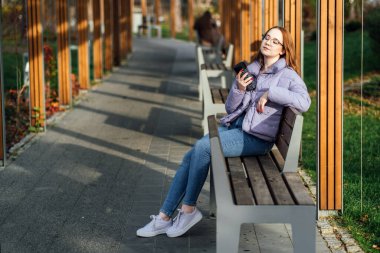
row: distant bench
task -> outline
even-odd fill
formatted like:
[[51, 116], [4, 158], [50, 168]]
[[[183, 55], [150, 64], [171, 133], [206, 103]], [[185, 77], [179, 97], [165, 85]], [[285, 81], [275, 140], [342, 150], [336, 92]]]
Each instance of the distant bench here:
[[203, 108], [203, 119], [202, 123], [204, 134], [208, 133], [207, 117], [210, 115], [221, 115], [226, 114], [225, 105], [229, 91], [229, 88], [215, 87], [211, 87], [209, 83], [206, 65], [202, 65], [200, 72], [200, 81], [202, 84], [202, 88], [203, 104], [202, 102]]
[[204, 64], [203, 68], [207, 70], [207, 76], [210, 78], [215, 78], [220, 77], [220, 87], [225, 88], [229, 87], [231, 83], [232, 75], [231, 66], [232, 62], [233, 50], [233, 46], [231, 43], [228, 48], [226, 59], [220, 62], [205, 62], [204, 52], [205, 50], [200, 46], [196, 46], [197, 66], [199, 74], [199, 100], [203, 100], [203, 84], [201, 78], [200, 71], [201, 73], [201, 68]]
[[257, 156], [225, 158], [222, 151], [216, 121], [214, 115], [208, 117], [209, 133], [211, 145], [211, 163], [210, 214], [217, 217], [217, 253], [224, 253], [238, 252], [240, 229], [242, 223], [288, 223], [292, 225], [293, 244], [295, 253], [316, 253], [316, 247], [316, 209], [315, 204], [297, 171], [302, 130], [303, 118], [299, 112], [292, 108], [285, 108], [280, 125], [279, 133], [274, 146], [267, 155]]

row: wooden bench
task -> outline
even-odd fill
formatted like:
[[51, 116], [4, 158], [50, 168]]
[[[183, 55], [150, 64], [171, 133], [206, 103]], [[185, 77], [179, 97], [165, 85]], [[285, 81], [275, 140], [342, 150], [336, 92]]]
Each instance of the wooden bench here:
[[161, 38], [162, 31], [161, 30], [161, 25], [157, 24], [156, 23], [155, 25], [154, 18], [149, 16], [147, 17], [143, 17], [142, 20], [142, 24], [138, 25], [138, 36], [142, 36], [144, 33], [144, 31], [147, 31], [147, 34], [148, 38], [152, 37], [152, 30], [156, 30], [157, 34], [157, 38]]
[[203, 92], [202, 91], [203, 100], [202, 98], [203, 119], [202, 123], [204, 134], [208, 134], [207, 116], [212, 115], [221, 115], [226, 114], [225, 105], [229, 91], [229, 88], [214, 87], [210, 87], [207, 69], [204, 67], [207, 65], [202, 65], [201, 68], [200, 73]]
[[215, 116], [208, 116], [211, 147], [211, 163], [210, 214], [217, 217], [217, 253], [230, 253], [239, 251], [238, 250], [241, 223], [290, 223], [292, 227], [292, 240], [295, 253], [316, 253], [316, 206], [307, 189], [297, 171], [303, 118], [294, 108], [285, 108], [283, 114], [277, 139], [273, 148], [267, 155], [259, 156], [225, 158], [222, 152]]
[[231, 67], [228, 67], [222, 63], [206, 63], [204, 59], [203, 52], [202, 48], [199, 46], [196, 47], [197, 53], [196, 52], [197, 57], [197, 61], [199, 76], [199, 86], [198, 90], [199, 94], [199, 100], [201, 101], [203, 98], [203, 85], [201, 76], [200, 71], [201, 73], [201, 69], [202, 65], [203, 67], [207, 72], [207, 76], [210, 78], [214, 78], [219, 77], [221, 80], [221, 88], [226, 88], [231, 86], [232, 76], [232, 72]]
[[233, 52], [234, 46], [230, 43], [227, 47], [225, 57], [223, 57], [223, 52], [222, 48], [218, 48], [201, 46], [202, 48], [203, 55], [206, 62], [215, 63], [221, 63], [228, 68], [231, 68], [233, 56]]

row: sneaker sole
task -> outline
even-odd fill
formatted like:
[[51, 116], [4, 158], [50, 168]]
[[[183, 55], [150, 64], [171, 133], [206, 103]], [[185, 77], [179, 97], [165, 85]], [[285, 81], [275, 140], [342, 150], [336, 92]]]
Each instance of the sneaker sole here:
[[137, 236], [142, 237], [153, 237], [161, 234], [165, 234], [167, 230], [168, 229], [163, 229], [161, 230], [160, 230], [152, 232], [148, 233], [150, 232], [144, 232], [146, 233], [138, 232], [137, 230], [136, 234]]
[[200, 215], [190, 223], [182, 230], [175, 233], [168, 234], [166, 231], [166, 233], [168, 237], [178, 237], [186, 233], [189, 229], [195, 225], [201, 220], [202, 220], [203, 216], [201, 215]]

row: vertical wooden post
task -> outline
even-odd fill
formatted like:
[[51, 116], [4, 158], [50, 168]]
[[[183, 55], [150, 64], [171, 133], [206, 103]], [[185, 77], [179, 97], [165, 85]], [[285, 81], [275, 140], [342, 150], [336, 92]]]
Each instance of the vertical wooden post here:
[[242, 0], [241, 3], [241, 59], [246, 61], [250, 61], [251, 55], [251, 45], [250, 47], [251, 41], [251, 34], [252, 28], [251, 30], [250, 13], [250, 0]]
[[189, 40], [192, 41], [194, 40], [194, 30], [193, 28], [194, 24], [194, 20], [193, 5], [193, 1], [195, 0], [188, 0], [188, 12], [189, 34]]
[[176, 4], [176, 0], [170, 0], [170, 25], [171, 37], [174, 38], [176, 37], [176, 31], [175, 16]]
[[299, 65], [299, 68], [302, 64], [301, 60], [301, 46], [302, 48], [301, 41], [302, 21], [302, 17], [301, 13], [302, 9], [302, 5], [301, 0], [284, 0], [284, 27], [291, 33], [295, 48], [295, 52], [297, 64]]
[[242, 36], [241, 27], [241, 6], [242, 0], [235, 0], [237, 1], [233, 1], [232, 16], [233, 31], [232, 39], [233, 37], [234, 51], [234, 64], [239, 62], [242, 60], [241, 55], [242, 50], [241, 45]]
[[121, 1], [120, 8], [120, 51], [122, 59], [125, 59], [127, 54], [127, 6], [128, 2], [126, 1]]
[[[45, 111], [44, 77], [43, 54], [42, 35], [41, 12], [41, 6], [39, 0], [27, 0], [27, 6], [28, 24], [27, 28], [28, 46], [29, 59], [30, 87], [30, 103], [31, 111], [30, 116], [31, 126], [39, 125], [44, 127], [46, 122]], [[33, 109], [39, 109], [37, 111]], [[39, 114], [39, 117], [36, 115]]]
[[260, 48], [262, 37], [263, 32], [263, 28], [262, 23], [263, 23], [262, 14], [262, 2], [260, 1], [255, 0], [251, 0], [252, 10], [252, 35], [251, 56], [251, 61], [253, 61], [254, 56], [257, 54]]
[[70, 59], [69, 40], [69, 36], [68, 5], [67, 0], [58, 0], [56, 3], [56, 11], [57, 19], [56, 23], [57, 37], [57, 46], [58, 72], [59, 94], [59, 101], [61, 105], [71, 105], [72, 99], [71, 91], [70, 70]]
[[318, 8], [318, 35], [319, 40], [318, 49], [318, 82], [319, 86], [318, 95], [318, 124], [319, 122], [318, 136], [319, 140], [318, 145], [318, 174], [319, 190], [318, 194], [319, 198], [319, 210], [338, 210], [342, 209], [342, 108], [342, 94], [343, 56], [342, 52], [343, 46], [343, 2], [339, 0], [320, 0]]
[[147, 19], [147, 0], [141, 0], [141, 9], [143, 21], [143, 25], [146, 25]]
[[88, 36], [88, 17], [87, 8], [88, 0], [77, 0], [77, 11], [78, 15], [77, 19], [78, 33], [78, 66], [80, 89], [89, 89], [89, 59]]
[[264, 29], [266, 31], [272, 27], [278, 25], [278, 0], [265, 0], [264, 5]]
[[154, 2], [154, 6], [155, 20], [155, 24], [158, 25], [160, 24], [159, 17], [160, 19], [161, 13], [161, 0], [155, 0]]
[[223, 19], [224, 21], [222, 26], [223, 32], [226, 42], [234, 43], [232, 40], [232, 28], [233, 22], [232, 17], [233, 11], [232, 6], [233, 8], [233, 2], [231, 1], [224, 1], [223, 14]]
[[120, 51], [120, 24], [119, 20], [120, 16], [120, 0], [113, 0], [113, 17], [112, 15], [113, 23], [113, 64], [116, 66], [120, 66], [121, 62]]
[[[4, 166], [5, 164], [6, 151], [5, 136], [5, 128], [4, 130], [5, 125], [5, 121], [4, 102], [4, 98], [3, 75], [2, 68], [3, 64], [2, 57], [2, 40], [0, 39], [0, 159], [1, 161], [0, 166]], [[0, 38], [3, 38], [2, 37], [2, 28], [0, 23]], [[0, 3], [0, 9], [2, 8], [1, 4], [1, 0]]]
[[101, 32], [101, 0], [92, 0], [93, 2], [92, 7], [93, 5], [93, 22], [94, 26], [93, 37], [93, 57], [94, 79], [101, 79], [103, 75], [103, 42]]
[[127, 35], [127, 53], [133, 52], [132, 51], [132, 43], [133, 25], [133, 14], [134, 0], [127, 0], [127, 30], [128, 28]]
[[145, 36], [147, 32], [147, 29], [145, 27], [148, 25], [147, 20], [148, 22], [147, 17], [147, 0], [141, 0], [141, 4], [142, 20], [142, 26], [143, 24], [142, 32]]
[[104, 0], [104, 19], [105, 31], [104, 35], [105, 39], [105, 70], [108, 71], [112, 71], [113, 63], [113, 24], [112, 20], [113, 14], [113, 0]]

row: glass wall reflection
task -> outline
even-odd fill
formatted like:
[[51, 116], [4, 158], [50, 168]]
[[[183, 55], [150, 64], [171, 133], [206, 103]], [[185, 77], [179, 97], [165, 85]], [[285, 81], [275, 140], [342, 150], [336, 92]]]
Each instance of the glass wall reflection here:
[[29, 71], [28, 56], [27, 33], [27, 18], [26, 1], [20, 0], [2, 1], [1, 5], [2, 19], [2, 40], [3, 76], [5, 116], [6, 146], [7, 151], [27, 135], [30, 122], [29, 113]]
[[344, 200], [344, 212], [342, 221], [350, 229], [354, 236], [361, 244], [365, 252], [379, 252], [375, 247], [379, 244], [380, 238], [380, 185], [380, 175], [379, 170], [380, 160], [379, 156], [380, 146], [380, 66], [378, 61], [380, 57], [380, 35], [378, 27], [380, 23], [380, 1], [363, 0], [364, 2], [356, 0], [345, 0], [345, 9], [344, 80]]

